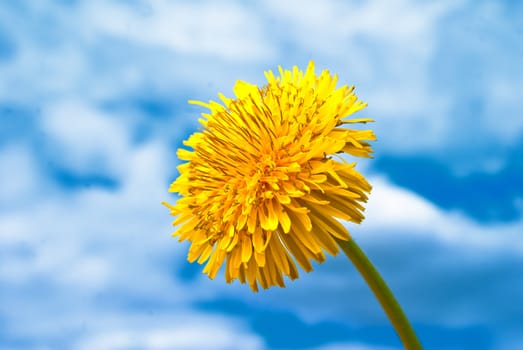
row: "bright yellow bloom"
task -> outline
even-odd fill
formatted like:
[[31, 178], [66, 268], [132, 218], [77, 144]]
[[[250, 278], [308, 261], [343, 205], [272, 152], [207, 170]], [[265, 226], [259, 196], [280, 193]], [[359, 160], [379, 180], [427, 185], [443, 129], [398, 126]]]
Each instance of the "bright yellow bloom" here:
[[226, 261], [225, 277], [228, 283], [237, 278], [257, 292], [259, 283], [264, 289], [274, 285], [284, 286], [283, 274], [292, 279], [299, 277], [295, 261], [307, 272], [312, 270], [311, 259], [320, 262], [325, 260], [325, 252], [335, 255], [339, 249], [335, 239], [349, 240], [349, 233], [338, 219], [360, 223], [364, 217], [362, 202], [366, 201], [371, 187], [362, 175], [354, 169], [355, 163], [349, 164], [336, 154], [345, 153], [355, 156], [368, 157], [372, 151], [367, 141], [376, 139], [372, 131], [344, 128], [346, 124], [368, 122], [372, 119], [347, 119], [351, 115], [367, 106], [353, 94], [354, 87], [336, 88], [337, 77], [325, 70], [318, 76], [311, 61], [305, 73], [294, 67], [292, 71], [279, 69], [280, 77], [275, 77], [272, 71], [264, 73], [269, 83], [261, 88], [239, 80], [234, 87], [236, 98], [230, 99], [220, 94], [221, 103], [189, 101], [207, 108], [211, 111], [200, 119], [203, 129], [193, 134], [184, 144], [193, 150], [180, 149], [176, 155], [187, 162], [178, 167], [180, 175], [171, 185], [169, 191], [179, 193], [181, 197], [174, 206], [164, 203], [177, 218], [172, 225], [179, 226], [173, 235], [192, 243], [187, 257], [190, 262], [207, 263], [203, 272], [214, 278], [222, 265]]

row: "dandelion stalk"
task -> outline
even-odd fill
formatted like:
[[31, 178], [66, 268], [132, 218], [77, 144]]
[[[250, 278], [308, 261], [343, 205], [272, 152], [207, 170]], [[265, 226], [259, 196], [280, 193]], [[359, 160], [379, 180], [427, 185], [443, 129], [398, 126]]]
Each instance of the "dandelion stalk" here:
[[420, 350], [422, 347], [414, 331], [402, 309], [391, 291], [377, 270], [369, 259], [353, 239], [345, 241], [341, 240], [336, 240], [344, 252], [362, 276], [378, 300], [401, 340], [406, 350]]

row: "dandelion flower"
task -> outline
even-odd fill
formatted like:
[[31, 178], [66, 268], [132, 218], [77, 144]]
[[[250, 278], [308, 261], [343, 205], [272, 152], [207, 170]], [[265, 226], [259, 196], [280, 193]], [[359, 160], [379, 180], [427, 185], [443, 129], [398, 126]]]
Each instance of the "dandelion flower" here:
[[236, 279], [249, 284], [253, 291], [275, 285], [284, 287], [284, 276], [294, 279], [298, 277], [297, 263], [306, 272], [312, 270], [311, 261], [324, 262], [326, 253], [336, 255], [340, 247], [360, 273], [380, 303], [407, 350], [421, 350], [422, 346], [399, 304], [375, 267], [351, 237], [340, 220], [360, 223], [364, 217], [362, 213], [371, 186], [355, 168], [355, 163], [347, 163], [343, 155], [369, 157], [372, 151], [368, 141], [376, 140], [372, 130], [351, 129], [345, 126], [373, 121], [367, 118], [351, 118], [352, 114], [364, 108], [366, 104], [358, 100], [351, 87], [344, 86], [336, 88], [337, 78], [325, 70], [316, 76], [312, 60], [304, 73], [295, 66], [292, 71], [279, 69], [279, 78], [270, 71], [266, 72], [267, 84], [261, 88], [239, 80], [234, 87], [235, 98], [228, 98], [220, 94], [221, 103], [189, 101], [209, 109], [200, 120], [202, 130], [193, 134], [184, 144], [190, 149], [178, 149], [178, 157], [186, 162], [178, 167], [180, 174], [168, 189], [181, 195], [175, 205], [165, 204], [176, 218], [173, 224], [178, 228], [173, 235], [191, 242], [188, 257], [189, 262], [206, 263], [203, 271], [213, 279], [225, 262], [225, 281], [230, 282]]
[[177, 155], [186, 162], [178, 167], [180, 175], [171, 185], [169, 191], [181, 195], [175, 205], [165, 203], [176, 218], [173, 224], [178, 227], [174, 235], [191, 243], [188, 255], [189, 262], [206, 263], [203, 272], [213, 279], [224, 264], [226, 282], [237, 280], [249, 284], [253, 291], [275, 285], [284, 287], [284, 275], [293, 280], [298, 277], [297, 263], [305, 272], [312, 270], [312, 261], [324, 262], [326, 253], [336, 255], [339, 250], [338, 242], [350, 240], [349, 233], [340, 220], [360, 223], [364, 217], [362, 213], [371, 186], [355, 168], [355, 163], [348, 163], [342, 155], [369, 157], [372, 151], [368, 141], [376, 140], [372, 130], [350, 129], [349, 125], [373, 121], [367, 118], [351, 118], [354, 113], [366, 107], [355, 95], [353, 87], [343, 86], [336, 88], [337, 77], [325, 70], [317, 76], [312, 60], [304, 73], [295, 66], [292, 71], [279, 68], [279, 77], [271, 71], [264, 73], [268, 83], [262, 88], [239, 80], [234, 87], [235, 99], [219, 94], [220, 102], [189, 101], [210, 110], [200, 120], [202, 128], [183, 143], [190, 149], [179, 149]]

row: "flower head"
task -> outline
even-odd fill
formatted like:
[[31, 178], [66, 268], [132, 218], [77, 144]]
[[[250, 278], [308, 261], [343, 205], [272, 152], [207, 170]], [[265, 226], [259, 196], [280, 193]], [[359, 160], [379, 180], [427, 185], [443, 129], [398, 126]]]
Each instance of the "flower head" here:
[[276, 78], [271, 70], [265, 73], [268, 83], [262, 88], [239, 80], [234, 87], [235, 98], [231, 99], [219, 94], [222, 103], [190, 101], [211, 110], [200, 119], [203, 129], [193, 134], [183, 144], [193, 150], [179, 149], [177, 155], [186, 162], [178, 167], [180, 175], [171, 185], [169, 191], [179, 193], [180, 197], [174, 206], [165, 203], [176, 218], [173, 224], [178, 228], [173, 235], [191, 242], [188, 257], [189, 262], [207, 263], [203, 271], [213, 279], [225, 261], [226, 282], [238, 279], [256, 291], [259, 283], [264, 289], [274, 285], [284, 286], [283, 274], [292, 279], [299, 277], [295, 262], [305, 271], [312, 270], [311, 260], [321, 262], [325, 260], [325, 252], [336, 255], [339, 249], [335, 239], [348, 240], [351, 236], [338, 219], [359, 223], [363, 218], [363, 206], [371, 187], [362, 175], [354, 169], [355, 163], [350, 164], [337, 155], [341, 153], [368, 158], [372, 150], [367, 141], [376, 140], [372, 130], [358, 130], [344, 127], [353, 123], [366, 123], [372, 119], [351, 119], [347, 117], [367, 106], [358, 100], [351, 87], [344, 86], [336, 88], [337, 77], [325, 70], [316, 76], [312, 60], [305, 73], [294, 67], [292, 71], [279, 69], [280, 76]]

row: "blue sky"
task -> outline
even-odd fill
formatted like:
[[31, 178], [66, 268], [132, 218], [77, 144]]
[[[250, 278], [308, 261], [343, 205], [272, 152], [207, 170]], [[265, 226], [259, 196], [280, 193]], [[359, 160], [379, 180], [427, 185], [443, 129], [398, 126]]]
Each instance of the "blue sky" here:
[[196, 128], [201, 107], [188, 105], [187, 99], [214, 100], [219, 91], [229, 96], [237, 78], [263, 85], [263, 71], [296, 65], [304, 69], [309, 60], [340, 75], [340, 82], [356, 86], [359, 97], [370, 104], [360, 115], [374, 118], [376, 159], [360, 162], [359, 168], [374, 186], [363, 225], [348, 227], [394, 290], [427, 349], [523, 349], [523, 106], [520, 95], [523, 90], [523, 5], [516, 1], [254, 1], [65, 1], [3, 1], [0, 6], [0, 349], [235, 349], [386, 350], [402, 348], [374, 297], [345, 257], [338, 255], [283, 288], [252, 294], [245, 285], [227, 285], [221, 277], [213, 281], [202, 275], [200, 266], [185, 263], [187, 247], [171, 237], [171, 218], [161, 201], [175, 201], [166, 189], [176, 174], [175, 150]]

